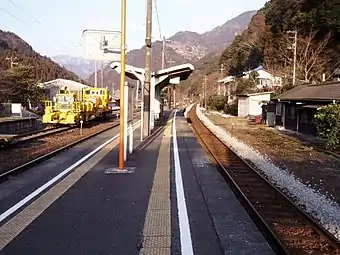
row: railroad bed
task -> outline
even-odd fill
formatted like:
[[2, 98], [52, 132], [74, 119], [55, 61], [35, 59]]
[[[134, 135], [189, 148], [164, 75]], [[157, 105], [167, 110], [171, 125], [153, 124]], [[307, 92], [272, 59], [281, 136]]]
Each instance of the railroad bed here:
[[[7, 178], [11, 175], [19, 173], [49, 158], [58, 153], [84, 141], [111, 129], [119, 126], [119, 119], [99, 123], [83, 129], [82, 136], [79, 128], [72, 128], [64, 127], [59, 129], [55, 129], [55, 132], [52, 131], [44, 133], [38, 133], [23, 137], [27, 140], [17, 143], [15, 147], [3, 149], [0, 154], [0, 181], [1, 181]], [[133, 117], [138, 119], [140, 112], [136, 112]]]
[[313, 219], [307, 215], [301, 210], [288, 198], [283, 193], [273, 186], [265, 179], [251, 166], [239, 157], [208, 129], [199, 119], [196, 113], [195, 105], [189, 112], [189, 120], [192, 124], [195, 134], [211, 156], [223, 175], [247, 210], [250, 215], [274, 250], [278, 254], [340, 254], [340, 242], [322, 227]]

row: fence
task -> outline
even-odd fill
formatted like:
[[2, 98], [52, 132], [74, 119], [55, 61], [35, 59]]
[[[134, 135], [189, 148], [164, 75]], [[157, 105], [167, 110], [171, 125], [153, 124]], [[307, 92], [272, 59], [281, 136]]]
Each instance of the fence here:
[[0, 103], [0, 117], [11, 117], [12, 115], [11, 103]]

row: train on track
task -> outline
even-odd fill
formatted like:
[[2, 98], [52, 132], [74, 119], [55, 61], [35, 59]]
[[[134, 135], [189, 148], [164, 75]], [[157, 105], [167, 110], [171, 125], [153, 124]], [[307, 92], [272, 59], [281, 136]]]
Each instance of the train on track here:
[[66, 86], [65, 89], [59, 91], [52, 101], [45, 101], [45, 111], [42, 120], [44, 124], [57, 125], [79, 125], [82, 121], [85, 123], [98, 118], [106, 118], [113, 110], [111, 106], [110, 94], [108, 88], [98, 88], [96, 87], [84, 88], [78, 91], [69, 91]]

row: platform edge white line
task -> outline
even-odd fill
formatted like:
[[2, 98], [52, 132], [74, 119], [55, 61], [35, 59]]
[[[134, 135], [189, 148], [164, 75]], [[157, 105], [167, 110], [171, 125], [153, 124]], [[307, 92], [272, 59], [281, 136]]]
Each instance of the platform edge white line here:
[[173, 154], [174, 158], [175, 176], [176, 195], [177, 201], [178, 213], [179, 227], [180, 235], [181, 255], [193, 255], [193, 249], [191, 235], [190, 227], [187, 210], [185, 197], [181, 169], [177, 140], [176, 126], [175, 121], [176, 123], [176, 119], [177, 109], [174, 114], [173, 121]]
[[[110, 143], [117, 139], [120, 136], [119, 133], [102, 144], [82, 158], [69, 167], [64, 170], [56, 176], [34, 191], [30, 194], [8, 209], [0, 215], [0, 223], [15, 212], [33, 199], [55, 183], [78, 166], [84, 162], [91, 157]], [[140, 121], [139, 121], [134, 124], [134, 128], [135, 127], [140, 125]]]

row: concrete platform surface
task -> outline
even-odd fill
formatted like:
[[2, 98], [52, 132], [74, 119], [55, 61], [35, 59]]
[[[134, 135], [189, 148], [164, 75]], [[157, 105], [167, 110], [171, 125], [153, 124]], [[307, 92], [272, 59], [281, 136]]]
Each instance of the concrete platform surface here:
[[[56, 183], [44, 193], [8, 218], [0, 221], [0, 254], [149, 254], [196, 254], [272, 254], [270, 249], [222, 178], [206, 156], [181, 113], [172, 119], [146, 142], [138, 144], [140, 131], [136, 131], [135, 141], [136, 149], [129, 157], [126, 167], [135, 171], [128, 174], [105, 174], [106, 169], [117, 165], [118, 153], [117, 142], [108, 143], [88, 160], [74, 168], [70, 173]], [[51, 159], [50, 166], [45, 174], [35, 172], [25, 173], [27, 179], [32, 175], [30, 183], [18, 177], [6, 184], [0, 184], [0, 190], [7, 191], [7, 196], [0, 196], [1, 213], [32, 192], [36, 184], [42, 185], [56, 174], [61, 173], [71, 163], [69, 158], [84, 157], [83, 151], [79, 157], [74, 149], [73, 154], [63, 156], [67, 164]], [[62, 168], [52, 170], [53, 164]]]

